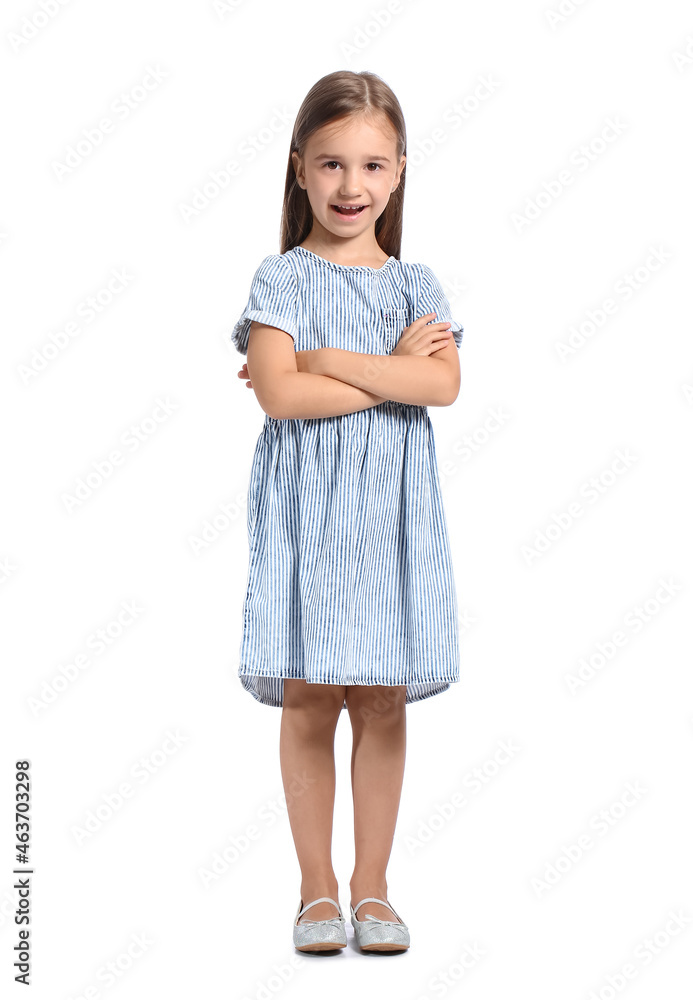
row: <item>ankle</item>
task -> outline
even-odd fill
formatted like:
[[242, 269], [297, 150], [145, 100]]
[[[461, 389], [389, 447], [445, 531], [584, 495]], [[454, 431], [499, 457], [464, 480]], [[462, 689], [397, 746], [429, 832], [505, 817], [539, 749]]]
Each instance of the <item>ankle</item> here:
[[387, 899], [387, 881], [382, 874], [364, 875], [358, 874], [354, 874], [350, 880], [350, 889], [353, 900], [358, 893], [361, 899], [366, 895]]
[[307, 875], [302, 878], [300, 887], [300, 891], [304, 904], [322, 896], [328, 896], [336, 899], [339, 889], [337, 880], [335, 876], [322, 876]]

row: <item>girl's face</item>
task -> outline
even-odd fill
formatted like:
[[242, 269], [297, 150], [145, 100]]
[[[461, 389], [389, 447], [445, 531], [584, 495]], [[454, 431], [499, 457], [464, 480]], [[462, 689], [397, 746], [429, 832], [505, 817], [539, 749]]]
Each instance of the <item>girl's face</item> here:
[[[292, 156], [298, 183], [306, 190], [313, 214], [313, 228], [310, 234], [333, 243], [336, 236], [346, 239], [365, 236], [365, 245], [373, 242], [375, 223], [384, 210], [391, 194], [398, 184], [406, 159], [404, 155], [397, 161], [395, 139], [381, 127], [377, 127], [360, 116], [325, 125], [309, 138], [302, 160], [295, 151]], [[358, 212], [345, 215], [339, 213], [335, 206], [363, 206]]]

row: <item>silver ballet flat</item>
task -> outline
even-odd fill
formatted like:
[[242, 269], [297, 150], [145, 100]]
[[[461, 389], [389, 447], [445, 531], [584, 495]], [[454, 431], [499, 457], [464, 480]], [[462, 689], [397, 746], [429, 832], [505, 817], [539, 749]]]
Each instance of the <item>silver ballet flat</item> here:
[[[356, 940], [361, 949], [372, 951], [396, 951], [406, 949], [410, 946], [410, 936], [408, 928], [400, 918], [389, 902], [373, 897], [365, 897], [354, 908], [350, 903], [351, 921], [354, 928]], [[366, 912], [364, 921], [359, 921], [356, 917], [356, 913], [363, 904], [370, 901], [381, 904], [389, 908], [397, 918], [397, 921], [382, 920]]]
[[[327, 951], [341, 948], [347, 945], [345, 926], [345, 920], [339, 903], [330, 897], [321, 897], [303, 906], [301, 900], [294, 920], [293, 933], [293, 943], [297, 950], [304, 951]], [[307, 920], [298, 924], [299, 919], [307, 909], [321, 902], [328, 902], [334, 905], [340, 916], [322, 920]]]

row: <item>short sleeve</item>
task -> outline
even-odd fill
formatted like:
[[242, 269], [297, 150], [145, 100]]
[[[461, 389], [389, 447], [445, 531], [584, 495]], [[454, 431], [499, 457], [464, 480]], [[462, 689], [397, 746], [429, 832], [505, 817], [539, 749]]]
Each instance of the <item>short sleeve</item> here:
[[420, 275], [418, 293], [416, 319], [430, 312], [436, 312], [436, 317], [429, 322], [451, 322], [450, 328], [457, 348], [459, 349], [462, 341], [464, 328], [459, 322], [452, 318], [449, 302], [437, 277], [429, 266], [421, 264], [418, 269]]
[[250, 324], [254, 321], [282, 329], [295, 340], [297, 332], [297, 281], [283, 255], [273, 254], [266, 257], [260, 264], [252, 278], [248, 302], [232, 331], [231, 340], [241, 354], [247, 354]]

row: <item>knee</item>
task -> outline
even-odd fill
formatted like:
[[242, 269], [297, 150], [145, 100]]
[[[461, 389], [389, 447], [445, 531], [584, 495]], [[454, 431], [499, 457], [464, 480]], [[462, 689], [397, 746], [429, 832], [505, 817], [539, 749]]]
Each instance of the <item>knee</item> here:
[[347, 688], [347, 707], [353, 724], [366, 725], [377, 725], [383, 727], [400, 725], [405, 715], [406, 693], [406, 685], [401, 686], [355, 686]]
[[285, 680], [284, 687], [283, 712], [287, 714], [292, 724], [299, 729], [311, 733], [335, 729], [344, 701], [344, 687], [334, 685], [308, 684], [304, 681]]

